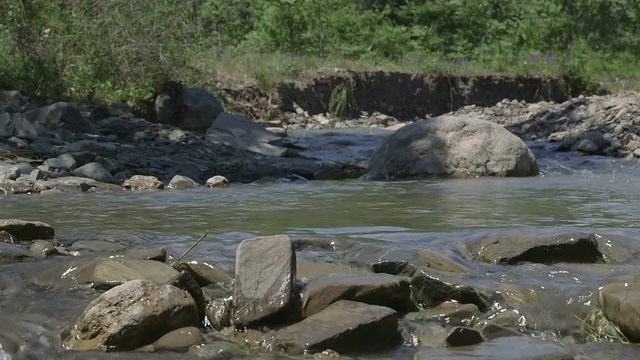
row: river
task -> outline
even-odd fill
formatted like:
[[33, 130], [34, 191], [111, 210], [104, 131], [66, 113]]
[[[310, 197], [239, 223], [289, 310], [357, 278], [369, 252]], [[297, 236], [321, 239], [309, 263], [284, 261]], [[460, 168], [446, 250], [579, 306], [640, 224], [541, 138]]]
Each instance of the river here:
[[[494, 178], [377, 182], [360, 180], [324, 182], [320, 181], [267, 184], [234, 184], [228, 189], [198, 189], [178, 191], [96, 192], [69, 194], [15, 195], [0, 198], [0, 217], [42, 221], [55, 227], [57, 241], [67, 244], [79, 239], [119, 241], [130, 247], [160, 246], [176, 257], [208, 230], [210, 236], [189, 255], [190, 259], [213, 262], [233, 271], [235, 250], [241, 240], [260, 235], [284, 234], [327, 238], [345, 246], [355, 243], [373, 243], [391, 248], [433, 249], [459, 260], [456, 247], [466, 240], [484, 234], [523, 234], [540, 235], [575, 231], [611, 234], [631, 241], [640, 238], [640, 224], [637, 213], [640, 202], [640, 166], [637, 161], [552, 152], [553, 145], [531, 143], [543, 174], [530, 178]], [[189, 355], [61, 353], [59, 349], [59, 332], [76, 318], [94, 295], [90, 290], [50, 284], [71, 263], [55, 257], [46, 260], [1, 265], [0, 277], [0, 339], [11, 339], [24, 345], [24, 358], [104, 359], [189, 358]], [[553, 289], [553, 299], [559, 306], [547, 310], [552, 318], [566, 306], [587, 308], [599, 283], [608, 276], [584, 271], [557, 271], [556, 267], [525, 267], [516, 271], [493, 270], [489, 267], [478, 267], [467, 279], [473, 284], [488, 284], [507, 281], [534, 288]], [[513, 354], [507, 343], [496, 342], [461, 351], [403, 346], [381, 354], [363, 355], [363, 359], [393, 358], [466, 359], [485, 358], [510, 359]], [[635, 347], [610, 345], [565, 345], [608, 358], [637, 358], [640, 353]], [[531, 355], [546, 354], [545, 346], [564, 336], [551, 330], [537, 336], [550, 341], [521, 346]]]

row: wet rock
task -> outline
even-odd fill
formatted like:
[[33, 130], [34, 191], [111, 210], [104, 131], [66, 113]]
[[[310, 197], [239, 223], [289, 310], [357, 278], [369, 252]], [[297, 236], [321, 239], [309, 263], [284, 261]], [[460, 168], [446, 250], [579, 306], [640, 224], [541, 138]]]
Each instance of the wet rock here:
[[265, 155], [279, 157], [283, 156], [287, 153], [288, 149], [282, 146], [282, 137], [266, 130], [264, 126], [253, 121], [243, 116], [227, 113], [221, 113], [215, 120], [207, 131], [206, 140], [207, 144], [222, 144], [230, 146], [236, 149], [248, 150]]
[[402, 319], [399, 325], [402, 338], [405, 345], [416, 347], [441, 348], [447, 345], [445, 340], [448, 335], [448, 328], [439, 323], [432, 321], [409, 321], [405, 319]]
[[359, 178], [366, 173], [366, 168], [362, 167], [357, 164], [342, 164], [335, 162], [323, 162], [321, 169], [315, 172], [314, 177], [315, 180], [334, 180], [355, 179]]
[[195, 302], [197, 307], [199, 319], [204, 319], [205, 313], [205, 308], [206, 304], [204, 295], [201, 288], [195, 280], [188, 271], [183, 270], [177, 275], [167, 282], [170, 285], [172, 285], [186, 291], [191, 295]]
[[199, 184], [195, 181], [188, 177], [181, 175], [175, 175], [170, 181], [167, 187], [170, 189], [177, 190], [182, 190], [187, 189], [198, 188]]
[[110, 284], [115, 285], [132, 280], [143, 280], [160, 284], [165, 284], [171, 281], [179, 273], [170, 266], [157, 261], [147, 260], [131, 260], [119, 258], [111, 258], [109, 259], [98, 259], [78, 269], [74, 276], [78, 283]]
[[340, 352], [363, 350], [369, 351], [391, 346], [399, 342], [397, 313], [390, 308], [344, 300], [332, 304], [321, 312], [275, 333], [274, 338], [274, 349], [291, 354], [300, 354], [304, 352], [314, 352], [329, 349]]
[[348, 300], [357, 301], [369, 304], [390, 307], [401, 313], [415, 310], [417, 306], [412, 302], [408, 278], [384, 274], [364, 275], [340, 274], [331, 274], [311, 281], [302, 291], [301, 295], [303, 310], [303, 317], [308, 317], [321, 311], [338, 300]]
[[27, 184], [21, 183], [14, 181], [6, 180], [8, 181], [0, 182], [0, 194], [6, 195], [13, 194], [30, 194], [39, 193], [45, 190], [41, 187], [33, 184]]
[[211, 360], [227, 360], [231, 359], [244, 358], [247, 356], [248, 350], [244, 347], [236, 343], [227, 341], [212, 341], [214, 342], [207, 343], [200, 346], [190, 348], [188, 354], [197, 356], [199, 358]]
[[118, 252], [122, 251], [126, 249], [126, 245], [107, 241], [97, 240], [77, 240], [69, 247], [73, 250], [86, 250], [95, 253], [100, 253], [107, 252], [105, 253], [114, 252]]
[[478, 359], [509, 360], [576, 360], [579, 358], [574, 358], [575, 354], [553, 341], [537, 339], [530, 337], [504, 337], [489, 341], [483, 342], [472, 347], [463, 348], [464, 350], [453, 347], [449, 347], [437, 349], [419, 349], [413, 356], [413, 360], [449, 359], [464, 358]]
[[524, 334], [518, 331], [511, 328], [494, 323], [489, 321], [484, 324], [481, 329], [481, 333], [483, 338], [487, 340], [492, 340], [498, 338], [503, 337], [524, 336]]
[[211, 301], [207, 305], [205, 311], [208, 319], [211, 325], [214, 329], [219, 330], [231, 326], [232, 317], [233, 311], [233, 297], [228, 297], [226, 298], [218, 298]]
[[73, 173], [78, 176], [82, 176], [101, 182], [110, 182], [114, 181], [113, 175], [101, 164], [97, 162], [91, 162], [80, 167], [74, 170]]
[[471, 326], [481, 313], [477, 306], [473, 304], [462, 304], [455, 302], [446, 302], [433, 308], [425, 309], [407, 314], [405, 317], [406, 320], [421, 320], [419, 321], [435, 320], [448, 325], [457, 326]]
[[287, 313], [288, 307], [293, 305], [294, 286], [296, 259], [292, 244], [287, 235], [270, 236], [244, 240], [239, 246], [236, 254], [235, 297], [234, 325], [244, 326], [281, 316], [293, 316]]
[[607, 283], [600, 287], [598, 293], [598, 306], [603, 312], [607, 319], [619, 327], [623, 334], [632, 342], [640, 342], [640, 276], [631, 276], [612, 282]]
[[35, 221], [28, 221], [17, 219], [0, 219], [0, 231], [4, 230], [9, 233], [20, 242], [22, 242], [40, 239], [42, 240], [53, 239], [55, 233], [54, 229], [50, 225], [43, 222]]
[[12, 235], [5, 230], [0, 230], [0, 242], [8, 243], [13, 244], [17, 244], [18, 242], [18, 240]]
[[463, 304], [473, 304], [477, 306], [480, 311], [484, 312], [489, 308], [490, 304], [487, 296], [478, 292], [470, 286], [464, 285], [454, 285], [441, 280], [429, 274], [424, 271], [420, 271], [411, 278], [411, 287], [414, 299], [419, 303], [426, 307], [434, 307], [446, 301], [454, 300]]
[[37, 240], [33, 242], [29, 248], [30, 251], [35, 253], [40, 254], [47, 256], [58, 254], [58, 251], [55, 245], [48, 241], [42, 240]]
[[503, 127], [496, 124], [470, 118], [442, 116], [437, 118], [417, 122], [406, 126], [384, 139], [370, 160], [367, 177], [371, 179], [406, 179], [436, 176], [470, 177], [479, 176], [534, 176], [538, 174], [538, 168], [534, 155], [524, 142]]
[[297, 270], [296, 272], [297, 278], [305, 282], [326, 276], [332, 274], [338, 273], [347, 274], [364, 274], [368, 273], [366, 270], [354, 268], [346, 264], [338, 263], [331, 263], [322, 261], [318, 262], [314, 261], [309, 261], [298, 258], [297, 261]]
[[62, 154], [55, 158], [50, 158], [45, 160], [44, 164], [51, 170], [69, 171], [77, 167], [77, 162], [75, 158], [70, 153]]
[[0, 262], [11, 261], [18, 261], [32, 259], [39, 259], [44, 258], [44, 255], [29, 251], [19, 246], [10, 243], [0, 242]]
[[9, 180], [14, 180], [14, 181], [21, 176], [21, 170], [16, 166], [4, 166], [0, 164], [0, 183]]
[[210, 264], [202, 262], [195, 262], [194, 261], [187, 263], [182, 263], [175, 265], [175, 269], [188, 271], [199, 285], [199, 286], [204, 287], [213, 284], [224, 283], [229, 284], [233, 281], [233, 277], [225, 270], [214, 264]]
[[480, 332], [476, 330], [471, 328], [461, 327], [457, 327], [449, 333], [446, 339], [446, 345], [452, 347], [465, 346], [474, 345], [483, 342], [484, 340]]
[[130, 190], [159, 190], [164, 189], [164, 184], [157, 177], [153, 176], [138, 175], [134, 175], [129, 179], [122, 184], [123, 188]]
[[632, 255], [630, 251], [619, 244], [613, 237], [590, 234], [577, 233], [573, 234], [563, 234], [555, 236], [537, 237], [518, 235], [498, 235], [485, 237], [477, 241], [473, 241], [467, 244], [469, 251], [475, 259], [489, 263], [514, 264], [529, 262], [546, 264], [565, 263], [623, 263], [629, 260]]
[[210, 178], [206, 180], [206, 186], [210, 188], [226, 188], [230, 186], [229, 180], [223, 176], [219, 175], [217, 175]]
[[162, 263], [166, 262], [167, 257], [166, 250], [161, 248], [144, 248], [142, 249], [133, 249], [129, 250], [124, 254], [124, 258], [134, 260], [151, 260], [158, 261]]
[[195, 302], [187, 292], [169, 285], [157, 285], [151, 282], [139, 280], [127, 282], [108, 291], [90, 303], [76, 322], [69, 337], [64, 344], [65, 348], [71, 350], [85, 350], [105, 348], [120, 351], [131, 350], [152, 343], [168, 332], [177, 329], [197, 324], [198, 318]]
[[153, 343], [153, 348], [156, 350], [160, 350], [182, 352], [186, 352], [190, 346], [203, 343], [204, 341], [202, 334], [198, 328], [192, 326], [181, 328], [168, 332]]

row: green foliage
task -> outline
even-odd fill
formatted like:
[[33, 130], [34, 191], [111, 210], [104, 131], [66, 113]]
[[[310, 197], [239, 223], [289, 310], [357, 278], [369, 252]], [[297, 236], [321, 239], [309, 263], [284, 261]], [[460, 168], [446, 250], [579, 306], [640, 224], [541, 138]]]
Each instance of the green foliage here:
[[331, 94], [330, 99], [328, 106], [329, 113], [334, 117], [341, 118], [347, 115], [352, 110], [353, 106], [353, 102], [352, 97], [354, 85], [350, 78], [346, 83], [338, 85], [333, 89]]
[[[569, 73], [587, 82], [602, 82], [614, 90], [640, 87], [640, 0], [632, 0], [373, 0], [203, 0], [178, 2], [166, 0], [148, 1], [118, 0], [4, 0], [0, 5], [0, 87], [17, 89], [34, 97], [88, 101], [136, 101], [149, 96], [156, 85], [166, 80], [175, 80], [213, 90], [218, 78], [238, 78], [242, 74], [260, 74], [262, 83], [303, 76], [308, 67], [339, 65], [362, 68], [383, 68], [423, 72], [478, 72]], [[336, 90], [336, 99], [341, 98], [343, 91]]]

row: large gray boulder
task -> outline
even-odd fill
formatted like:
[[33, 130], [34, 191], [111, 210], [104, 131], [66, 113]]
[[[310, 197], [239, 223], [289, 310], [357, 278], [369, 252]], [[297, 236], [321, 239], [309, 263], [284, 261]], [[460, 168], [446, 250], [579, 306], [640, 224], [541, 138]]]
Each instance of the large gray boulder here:
[[374, 179], [401, 179], [422, 178], [435, 176], [458, 177], [496, 176], [504, 177], [511, 176], [536, 176], [539, 171], [534, 155], [523, 141], [498, 124], [476, 119], [452, 116], [442, 116], [418, 122], [405, 126], [386, 138], [374, 153], [369, 164], [367, 178]]
[[167, 83], [160, 91], [155, 100], [154, 108], [156, 113], [156, 118], [158, 122], [177, 126], [185, 130], [200, 131], [204, 132], [209, 128], [216, 117], [225, 110], [219, 100], [212, 94], [205, 89], [197, 88], [187, 88], [175, 83]]
[[219, 115], [207, 131], [206, 142], [210, 144], [224, 144], [237, 149], [248, 150], [266, 155], [279, 157], [284, 155], [287, 150], [282, 144], [282, 137], [269, 131], [262, 125], [254, 122], [246, 117], [225, 112]]
[[171, 285], [157, 285], [151, 282], [139, 280], [134, 280], [113, 288], [90, 303], [75, 323], [70, 335], [64, 344], [66, 349], [84, 350], [99, 349], [104, 348], [121, 351], [130, 350], [152, 343], [168, 332], [184, 327], [196, 325], [199, 321], [195, 302], [188, 292]]
[[263, 237], [244, 240], [238, 247], [236, 256], [235, 301], [234, 323], [239, 326], [250, 325], [264, 320], [282, 315], [292, 302], [293, 298], [296, 261], [293, 245], [288, 236], [280, 235], [279, 236]]

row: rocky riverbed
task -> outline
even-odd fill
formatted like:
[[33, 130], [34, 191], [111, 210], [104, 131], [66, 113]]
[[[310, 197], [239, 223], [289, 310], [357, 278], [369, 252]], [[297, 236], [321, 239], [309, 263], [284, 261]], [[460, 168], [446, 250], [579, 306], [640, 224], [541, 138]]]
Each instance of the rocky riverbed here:
[[[213, 253], [197, 253], [197, 261], [183, 259], [169, 247], [129, 245], [126, 241], [86, 240], [56, 232], [46, 218], [17, 220], [3, 213], [0, 220], [0, 265], [38, 289], [35, 293], [68, 291], [82, 300], [66, 308], [54, 329], [24, 330], [24, 323], [11, 332], [0, 328], [0, 354], [14, 358], [71, 357], [103, 350], [155, 356], [209, 358], [259, 357], [276, 358], [306, 354], [315, 358], [381, 357], [444, 358], [475, 356], [511, 360], [515, 346], [522, 358], [595, 359], [589, 351], [598, 341], [637, 342], [640, 336], [636, 313], [638, 242], [627, 232], [558, 230], [527, 233], [470, 231], [444, 250], [425, 241], [417, 246], [393, 246], [388, 243], [335, 241], [331, 236], [272, 235], [255, 237], [234, 235], [233, 265], [217, 262]], [[467, 106], [427, 122], [402, 120], [371, 111], [349, 120], [309, 112], [300, 107], [267, 124], [226, 112], [212, 95], [194, 88], [195, 105], [173, 109], [171, 97], [155, 103], [155, 123], [138, 117], [124, 104], [93, 107], [64, 103], [39, 106], [12, 90], [0, 93], [0, 190], [11, 197], [54, 195], [60, 199], [84, 192], [128, 197], [145, 190], [197, 191], [204, 196], [236, 186], [284, 184], [290, 186], [310, 180], [370, 178], [405, 179], [444, 177], [530, 176], [555, 170], [547, 162], [559, 153], [601, 160], [601, 155], [622, 159], [629, 168], [640, 155], [637, 131], [640, 94], [632, 93], [574, 98], [560, 103], [503, 100], [490, 107]], [[538, 271], [582, 284], [567, 298], [556, 294], [562, 288], [530, 276]], [[389, 155], [384, 149], [399, 147], [398, 154], [418, 147], [421, 157]], [[556, 306], [555, 319], [545, 318], [543, 307]], [[3, 279], [0, 289], [19, 292]], [[408, 158], [413, 170], [400, 162]], [[385, 206], [366, 201], [367, 206]]]

